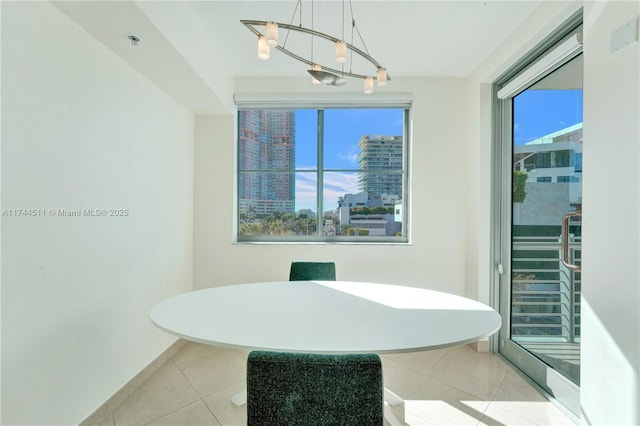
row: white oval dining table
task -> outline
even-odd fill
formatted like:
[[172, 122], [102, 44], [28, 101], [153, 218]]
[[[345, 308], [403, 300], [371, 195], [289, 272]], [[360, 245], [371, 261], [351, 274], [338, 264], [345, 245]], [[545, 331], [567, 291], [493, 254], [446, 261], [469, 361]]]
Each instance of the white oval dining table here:
[[151, 321], [162, 330], [188, 340], [209, 344], [249, 350], [326, 353], [391, 353], [419, 351], [469, 343], [488, 337], [501, 327], [501, 317], [494, 309], [477, 301], [451, 294], [426, 289], [388, 284], [340, 281], [283, 281], [232, 285], [210, 288], [177, 295], [157, 303], [150, 311]]

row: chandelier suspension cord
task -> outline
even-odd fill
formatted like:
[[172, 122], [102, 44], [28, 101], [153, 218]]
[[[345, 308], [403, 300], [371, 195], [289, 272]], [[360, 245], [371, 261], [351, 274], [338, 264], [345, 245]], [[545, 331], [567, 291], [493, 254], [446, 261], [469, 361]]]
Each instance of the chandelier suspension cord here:
[[[342, 0], [342, 40], [345, 41], [345, 0]], [[345, 64], [343, 63], [342, 62], [341, 67], [343, 77], [344, 79], [344, 76]], [[351, 60], [352, 62], [353, 55], [350, 55]], [[349, 71], [350, 72], [352, 72], [351, 65]], [[347, 51], [348, 55], [350, 52]]]
[[[299, 19], [299, 26], [302, 27], [302, 6], [301, 1], [303, 0], [298, 0], [298, 1], [294, 10], [289, 24], [292, 25], [295, 18], [296, 13], [300, 8]], [[282, 47], [285, 48], [288, 38], [290, 31], [291, 30], [287, 30], [287, 31], [284, 42], [282, 43]]]
[[[351, 4], [351, 0], [350, 0], [351, 16], [352, 20], [351, 33], [351, 39], [350, 41], [351, 45], [354, 45], [354, 33], [355, 21], [353, 17], [353, 10]], [[349, 69], [349, 73], [353, 72], [353, 54], [350, 54]]]
[[349, 0], [350, 9], [351, 13], [352, 25], [352, 45], [353, 43], [353, 30], [355, 29], [362, 44], [365, 52], [369, 55], [369, 53], [368, 48], [367, 48], [363, 38], [356, 24], [356, 23], [353, 12], [352, 0]]
[[342, 40], [345, 40], [345, 34], [344, 27], [345, 27], [344, 23], [345, 15], [344, 17], [345, 5], [345, 0], [342, 0], [342, 36]]
[[[315, 35], [311, 34], [311, 61], [313, 65], [314, 61], [314, 36]], [[311, 5], [311, 26], [312, 32], [314, 29], [314, 3], [312, 0]]]

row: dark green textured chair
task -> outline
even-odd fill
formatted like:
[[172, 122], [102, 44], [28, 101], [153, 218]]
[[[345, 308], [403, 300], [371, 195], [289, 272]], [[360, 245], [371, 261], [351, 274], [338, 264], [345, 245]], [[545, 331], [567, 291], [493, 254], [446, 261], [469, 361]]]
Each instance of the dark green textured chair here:
[[300, 262], [292, 262], [290, 268], [289, 281], [300, 281], [315, 280], [336, 281], [335, 262], [310, 262], [302, 261]]
[[271, 425], [320, 425], [324, 426], [335, 425], [382, 426], [384, 413], [382, 368], [379, 356], [375, 354], [355, 354], [339, 355], [253, 351], [248, 355], [247, 368], [247, 426]]

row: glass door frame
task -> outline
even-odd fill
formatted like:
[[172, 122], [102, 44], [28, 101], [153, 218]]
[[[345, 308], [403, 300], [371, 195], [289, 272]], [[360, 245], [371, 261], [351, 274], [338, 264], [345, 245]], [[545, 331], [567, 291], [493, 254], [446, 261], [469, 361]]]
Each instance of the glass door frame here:
[[[582, 23], [582, 10], [571, 17], [552, 34], [524, 57], [493, 84], [493, 115], [492, 178], [492, 244], [491, 253], [493, 266], [491, 280], [496, 301], [503, 320], [502, 328], [493, 342], [493, 350], [499, 353], [537, 384], [540, 388], [558, 401], [579, 419], [580, 412], [579, 387], [516, 343], [511, 340], [511, 282], [512, 198], [513, 112], [513, 98], [516, 94], [499, 100], [498, 92], [564, 39], [575, 31]], [[581, 53], [581, 49], [554, 68], [545, 70], [537, 77], [538, 81]]]

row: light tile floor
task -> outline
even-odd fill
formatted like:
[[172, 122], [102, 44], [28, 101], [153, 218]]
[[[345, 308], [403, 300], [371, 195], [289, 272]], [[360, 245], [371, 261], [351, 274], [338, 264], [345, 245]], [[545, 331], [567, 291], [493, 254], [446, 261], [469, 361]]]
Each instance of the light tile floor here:
[[[403, 398], [404, 403], [393, 407], [393, 414], [406, 425], [575, 425], [573, 421], [537, 391], [496, 355], [478, 352], [467, 346], [439, 350], [382, 356], [385, 386]], [[99, 424], [112, 426], [127, 425], [219, 425], [240, 426], [246, 424], [246, 406], [237, 407], [229, 399], [244, 390], [247, 352], [188, 342], [105, 419]]]

